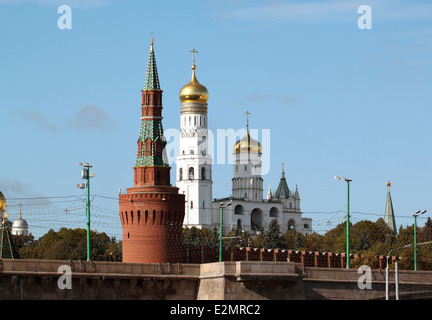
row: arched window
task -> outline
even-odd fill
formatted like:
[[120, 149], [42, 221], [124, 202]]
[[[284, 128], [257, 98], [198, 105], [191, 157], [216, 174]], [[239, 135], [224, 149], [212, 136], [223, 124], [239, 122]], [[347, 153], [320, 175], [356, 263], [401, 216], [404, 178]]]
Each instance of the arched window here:
[[189, 170], [189, 178], [190, 180], [194, 180], [194, 167], [190, 167]]
[[181, 167], [179, 170], [179, 180], [183, 180], [183, 170]]
[[150, 139], [148, 137], [145, 141], [145, 155], [148, 156], [152, 154], [152, 144]]
[[244, 214], [244, 210], [243, 206], [239, 205], [236, 205], [234, 211], [235, 214], [238, 215], [242, 215]]
[[189, 202], [191, 203], [190, 206], [191, 209], [193, 209], [193, 201]]
[[204, 167], [202, 167], [201, 172], [201, 178], [202, 180], [206, 180], [206, 168]]
[[295, 221], [292, 219], [290, 219], [288, 223], [288, 230], [292, 230], [295, 229]]

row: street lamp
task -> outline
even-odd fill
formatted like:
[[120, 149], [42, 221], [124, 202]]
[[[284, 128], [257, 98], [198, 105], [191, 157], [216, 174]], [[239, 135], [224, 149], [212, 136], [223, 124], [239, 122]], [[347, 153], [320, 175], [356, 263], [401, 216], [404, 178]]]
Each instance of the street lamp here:
[[349, 269], [350, 267], [350, 254], [349, 241], [350, 237], [349, 224], [349, 202], [350, 204], [349, 198], [350, 194], [349, 189], [349, 183], [353, 180], [343, 177], [335, 176], [335, 179], [342, 180], [347, 182], [347, 209], [346, 228], [346, 249], [347, 253], [346, 264], [346, 268]]
[[422, 214], [423, 214], [427, 211], [425, 210], [424, 209], [421, 213], [419, 209], [414, 215], [413, 213], [414, 221], [414, 271], [417, 271], [417, 242], [416, 244], [417, 233], [416, 228], [417, 230], [417, 217]]
[[76, 186], [82, 189], [86, 187], [87, 191], [87, 202], [86, 206], [87, 226], [87, 261], [90, 261], [90, 178], [92, 178], [96, 175], [93, 172], [90, 176], [90, 171], [91, 165], [87, 163], [81, 164], [83, 163], [79, 162], [78, 165], [83, 167], [82, 172], [82, 179], [86, 179], [86, 184], [82, 183]]
[[222, 202], [219, 206], [220, 210], [220, 231], [219, 256], [219, 262], [223, 261], [222, 260], [222, 245], [223, 221], [223, 209], [227, 207], [232, 205], [232, 201], [229, 201], [226, 205]]
[[[388, 262], [391, 252], [395, 250], [408, 248], [412, 248], [414, 246], [411, 244], [409, 244], [402, 247], [394, 248], [390, 250], [386, 257], [386, 300], [389, 300], [389, 271]], [[396, 295], [396, 300], [398, 300], [398, 289]]]

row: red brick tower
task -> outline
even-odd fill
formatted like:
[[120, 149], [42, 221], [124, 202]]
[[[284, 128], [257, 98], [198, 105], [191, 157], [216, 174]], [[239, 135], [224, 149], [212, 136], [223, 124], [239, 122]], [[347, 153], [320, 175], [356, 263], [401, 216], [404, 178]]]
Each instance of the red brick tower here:
[[142, 92], [142, 108], [141, 124], [136, 161], [134, 168], [134, 187], [126, 188], [127, 194], [119, 194], [119, 209], [123, 232], [123, 262], [155, 263], [173, 263], [182, 262], [182, 249], [181, 245], [182, 227], [185, 211], [185, 195], [177, 193], [179, 189], [170, 185], [170, 170], [165, 151], [166, 141], [163, 136], [162, 117], [162, 92], [160, 88], [154, 51], [152, 41], [149, 57], [144, 88]]

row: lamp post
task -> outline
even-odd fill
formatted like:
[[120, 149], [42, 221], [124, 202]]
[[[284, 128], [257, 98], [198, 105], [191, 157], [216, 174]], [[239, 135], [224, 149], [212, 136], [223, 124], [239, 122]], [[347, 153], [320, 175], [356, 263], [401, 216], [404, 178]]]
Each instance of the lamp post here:
[[[409, 244], [402, 247], [395, 248], [391, 249], [386, 257], [386, 295], [386, 300], [389, 300], [389, 271], [388, 262], [391, 252], [395, 250], [408, 248], [412, 248], [414, 246], [411, 244]], [[396, 295], [396, 300], [398, 300], [398, 291]]]
[[77, 164], [85, 168], [82, 169], [82, 178], [86, 180], [86, 184], [78, 184], [77, 186], [82, 189], [86, 187], [87, 191], [86, 211], [87, 225], [87, 261], [90, 261], [90, 178], [94, 177], [95, 175], [93, 172], [90, 176], [90, 171], [91, 165], [87, 163], [82, 164], [81, 161]]
[[346, 249], [347, 253], [346, 264], [346, 268], [349, 269], [350, 267], [350, 253], [349, 242], [350, 238], [349, 221], [349, 213], [350, 211], [349, 206], [350, 202], [349, 197], [350, 199], [349, 183], [353, 180], [343, 177], [335, 176], [335, 179], [342, 180], [347, 182], [347, 209], [346, 228]]
[[226, 205], [223, 203], [222, 202], [219, 206], [220, 210], [220, 237], [219, 246], [219, 262], [223, 261], [222, 260], [222, 249], [223, 225], [223, 209], [229, 206], [231, 206], [232, 202], [230, 200]]
[[417, 217], [420, 215], [425, 213], [426, 211], [427, 210], [423, 210], [421, 213], [419, 209], [414, 215], [413, 213], [414, 221], [414, 271], [417, 271], [417, 238], [417, 230], [416, 232], [417, 226]]

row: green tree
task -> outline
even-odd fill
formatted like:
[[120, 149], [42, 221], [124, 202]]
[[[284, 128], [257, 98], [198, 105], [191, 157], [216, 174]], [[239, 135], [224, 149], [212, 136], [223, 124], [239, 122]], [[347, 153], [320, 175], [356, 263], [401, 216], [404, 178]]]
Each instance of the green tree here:
[[[87, 260], [87, 230], [79, 228], [75, 229], [62, 228], [57, 232], [51, 229], [39, 239], [20, 249], [21, 258], [26, 259], [40, 259], [63, 260]], [[91, 231], [90, 234], [91, 259], [96, 261], [99, 260], [104, 260], [107, 251], [112, 242], [110, 238], [104, 233], [99, 233], [95, 231]]]
[[202, 241], [199, 235], [199, 229], [195, 227], [190, 227], [192, 228], [183, 228], [182, 233], [183, 231], [183, 244], [190, 245], [200, 246], [202, 243]]
[[219, 246], [219, 234], [215, 227], [214, 229], [201, 229], [201, 232], [202, 244], [208, 246], [212, 247], [216, 247]]
[[229, 239], [223, 239], [224, 246], [232, 247], [236, 246], [241, 247], [246, 247], [253, 243], [253, 239], [251, 235], [246, 231], [245, 231], [240, 228], [235, 228], [237, 229], [233, 229], [225, 236]]
[[324, 251], [322, 250], [323, 244], [322, 246], [324, 235], [321, 235], [315, 232], [313, 232], [310, 234], [305, 235], [304, 247], [309, 251]]
[[301, 233], [293, 229], [289, 229], [291, 230], [286, 231], [283, 236], [285, 241], [285, 248], [292, 250], [300, 250], [305, 249], [306, 241], [306, 237]]
[[263, 248], [268, 249], [274, 249], [278, 248], [283, 249], [285, 248], [285, 242], [281, 232], [281, 228], [276, 218], [275, 218], [270, 221], [267, 230], [264, 234]]

